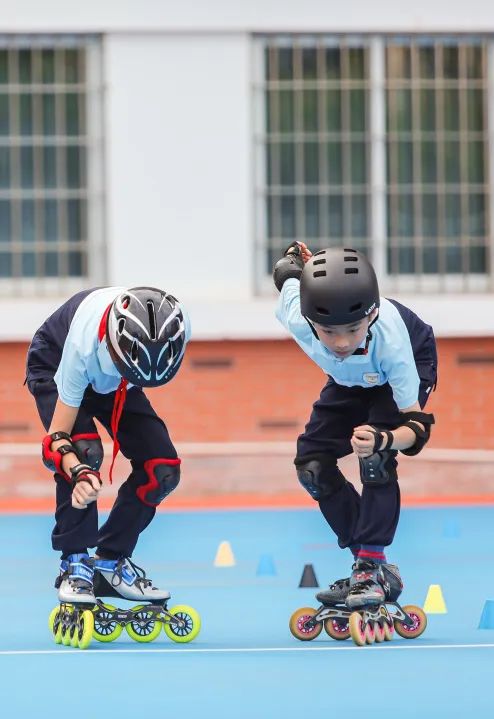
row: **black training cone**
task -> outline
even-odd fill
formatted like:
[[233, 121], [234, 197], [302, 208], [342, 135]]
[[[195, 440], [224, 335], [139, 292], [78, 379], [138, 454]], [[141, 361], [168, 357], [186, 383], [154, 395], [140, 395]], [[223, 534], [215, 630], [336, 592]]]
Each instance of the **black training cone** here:
[[299, 584], [299, 588], [308, 587], [320, 587], [316, 577], [314, 569], [312, 564], [306, 564], [304, 567], [301, 579]]

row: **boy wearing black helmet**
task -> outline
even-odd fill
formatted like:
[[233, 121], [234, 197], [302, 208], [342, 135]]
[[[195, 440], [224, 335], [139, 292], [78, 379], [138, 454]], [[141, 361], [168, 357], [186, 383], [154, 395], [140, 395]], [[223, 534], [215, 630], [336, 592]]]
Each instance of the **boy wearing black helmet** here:
[[[179, 369], [190, 334], [190, 324], [183, 306], [172, 296], [161, 290], [148, 287], [131, 288], [107, 287], [81, 292], [72, 297], [53, 313], [36, 332], [28, 351], [26, 380], [47, 433], [42, 443], [42, 461], [54, 475], [56, 486], [56, 522], [52, 534], [52, 547], [61, 552], [60, 576], [57, 581], [59, 601], [69, 603], [91, 603], [95, 601], [93, 586], [94, 570], [98, 571], [101, 582], [107, 581], [124, 599], [163, 600], [169, 597], [168, 591], [158, 589], [130, 559], [140, 534], [150, 523], [160, 502], [177, 486], [180, 476], [180, 462], [165, 425], [153, 409], [141, 388], [160, 386], [170, 381]], [[132, 471], [121, 487], [107, 521], [98, 531], [97, 500], [102, 484], [98, 471], [103, 459], [103, 447], [93, 418], [102, 424], [114, 440], [110, 476], [118, 449], [131, 461]], [[95, 560], [89, 559], [88, 548], [97, 547]]]
[[[340, 548], [350, 548], [355, 558], [351, 577], [337, 581], [316, 597], [326, 605], [344, 601], [350, 610], [397, 599], [402, 588], [398, 567], [387, 563], [384, 548], [392, 543], [399, 519], [400, 501], [396, 459], [398, 451], [408, 455], [418, 454], [429, 439], [433, 416], [423, 411], [430, 392], [436, 384], [437, 357], [433, 329], [406, 307], [393, 300], [380, 298], [377, 280], [372, 266], [363, 254], [353, 249], [331, 248], [312, 254], [303, 242], [292, 244], [275, 266], [273, 276], [280, 295], [276, 315], [299, 345], [329, 377], [315, 405], [308, 423], [298, 439], [295, 462], [299, 482], [319, 504], [323, 516], [337, 535]], [[359, 459], [362, 492], [361, 497], [338, 469], [337, 460], [353, 451]]]

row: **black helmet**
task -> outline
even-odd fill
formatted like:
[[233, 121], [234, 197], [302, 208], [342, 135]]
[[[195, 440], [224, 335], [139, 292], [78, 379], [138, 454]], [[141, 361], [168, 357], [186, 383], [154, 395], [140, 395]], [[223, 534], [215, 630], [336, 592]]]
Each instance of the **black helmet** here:
[[328, 248], [315, 253], [305, 265], [300, 279], [300, 292], [301, 312], [307, 319], [322, 325], [343, 325], [358, 321], [369, 315], [373, 310], [379, 307], [379, 290], [376, 276], [373, 267], [364, 255], [356, 250], [343, 248]]
[[148, 287], [130, 288], [116, 297], [109, 310], [106, 326], [106, 334], [108, 349], [113, 362], [121, 375], [131, 383], [141, 387], [153, 387], [162, 385], [171, 380], [178, 370], [183, 358], [185, 347], [185, 330], [183, 314], [176, 298], [159, 289]]

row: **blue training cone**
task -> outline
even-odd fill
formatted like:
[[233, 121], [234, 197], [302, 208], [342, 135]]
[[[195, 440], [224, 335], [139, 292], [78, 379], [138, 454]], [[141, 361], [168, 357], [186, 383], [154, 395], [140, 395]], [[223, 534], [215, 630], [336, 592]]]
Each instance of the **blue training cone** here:
[[494, 600], [486, 600], [482, 613], [479, 624], [478, 629], [494, 629]]
[[272, 576], [276, 575], [276, 569], [271, 555], [265, 554], [260, 557], [260, 558], [256, 573], [257, 576]]

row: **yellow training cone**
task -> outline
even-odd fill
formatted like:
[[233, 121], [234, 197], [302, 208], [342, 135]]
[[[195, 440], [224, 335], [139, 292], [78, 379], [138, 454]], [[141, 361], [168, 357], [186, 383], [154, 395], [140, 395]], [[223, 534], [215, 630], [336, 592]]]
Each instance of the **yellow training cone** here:
[[442, 614], [447, 613], [447, 609], [442, 591], [441, 586], [432, 584], [429, 587], [423, 609], [428, 614]]
[[232, 549], [228, 541], [223, 541], [219, 545], [214, 562], [214, 566], [219, 567], [230, 567], [235, 566], [235, 560]]

